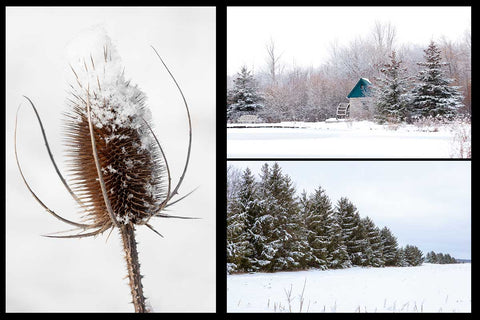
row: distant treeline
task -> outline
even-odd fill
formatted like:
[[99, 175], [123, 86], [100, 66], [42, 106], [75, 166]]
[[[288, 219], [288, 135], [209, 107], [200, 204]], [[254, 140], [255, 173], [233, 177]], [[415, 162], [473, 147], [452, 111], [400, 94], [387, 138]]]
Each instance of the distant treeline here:
[[425, 262], [429, 263], [440, 264], [447, 264], [458, 263], [456, 259], [449, 254], [437, 253], [433, 251], [432, 251], [428, 253], [427, 254], [425, 258]]
[[[277, 162], [270, 166], [266, 162], [262, 167], [259, 180], [254, 176], [248, 167], [242, 172], [232, 166], [228, 166], [227, 179], [227, 268], [229, 273], [242, 272], [269, 272], [306, 269], [312, 268], [325, 269], [347, 268], [353, 266], [370, 266], [374, 267], [395, 266], [417, 266], [422, 264], [424, 260], [423, 254], [416, 246], [410, 245], [399, 247], [397, 240], [388, 227], [378, 228], [369, 217], [362, 218], [353, 203], [345, 197], [341, 198], [334, 207], [322, 187], [318, 187], [313, 193], [307, 194], [305, 191], [298, 196], [290, 177], [283, 173]], [[443, 261], [443, 263], [454, 263], [455, 259], [446, 254], [436, 254], [432, 252], [427, 255], [427, 261]]]

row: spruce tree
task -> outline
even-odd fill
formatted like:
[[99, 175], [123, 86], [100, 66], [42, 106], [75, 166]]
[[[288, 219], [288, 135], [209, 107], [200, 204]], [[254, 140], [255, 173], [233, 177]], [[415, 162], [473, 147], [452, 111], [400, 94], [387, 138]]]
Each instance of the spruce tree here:
[[385, 260], [383, 254], [383, 243], [380, 230], [369, 217], [365, 217], [367, 218], [363, 219], [363, 224], [366, 230], [367, 235], [367, 239], [369, 244], [370, 255], [367, 256], [367, 265], [375, 267], [381, 267], [385, 266]]
[[463, 106], [462, 101], [463, 97], [458, 90], [459, 87], [450, 86], [451, 79], [446, 78], [443, 68], [448, 64], [441, 61], [441, 51], [432, 40], [430, 44], [424, 51], [424, 55], [425, 61], [417, 64], [424, 67], [417, 76], [418, 82], [413, 89], [412, 93], [411, 110], [413, 117], [417, 118], [428, 117], [440, 117], [450, 119], [456, 116], [459, 109]]
[[402, 247], [398, 249], [397, 254], [396, 260], [397, 262], [397, 266], [402, 267], [404, 267], [409, 266], [406, 260], [405, 251], [406, 250]]
[[423, 255], [423, 254], [419, 248], [415, 246], [411, 245], [406, 245], [404, 249], [405, 263], [406, 261], [407, 266], [418, 266], [422, 264], [424, 260]]
[[402, 61], [397, 59], [395, 50], [391, 52], [390, 59], [390, 63], [385, 64], [384, 67], [379, 71], [383, 74], [381, 78], [376, 78], [377, 85], [374, 86], [375, 108], [375, 118], [380, 122], [395, 122], [404, 121], [406, 118], [408, 113], [409, 87], [410, 78], [406, 74], [406, 68], [401, 67]]
[[240, 116], [247, 114], [257, 114], [263, 107], [262, 100], [263, 100], [260, 94], [255, 80], [252, 73], [244, 65], [233, 81], [234, 85], [232, 89], [227, 92], [227, 120], [233, 122], [237, 121]]
[[256, 265], [260, 271], [273, 272], [273, 263], [276, 252], [276, 248], [272, 246], [273, 238], [274, 221], [273, 210], [275, 202], [270, 189], [270, 168], [267, 162], [261, 168], [259, 187], [258, 191], [259, 195], [259, 214], [253, 226], [252, 231], [256, 238], [256, 243], [255, 247], [256, 253]]
[[310, 262], [314, 259], [313, 256], [313, 251], [308, 242], [307, 236], [309, 232], [307, 226], [307, 220], [310, 215], [311, 210], [311, 206], [309, 197], [304, 189], [298, 200], [299, 206], [299, 237], [301, 242], [302, 250], [302, 256], [299, 260], [299, 268], [303, 269], [312, 267]]
[[356, 252], [355, 258], [351, 261], [356, 265], [361, 266], [370, 266], [370, 261], [374, 254], [372, 249], [368, 240], [368, 232], [367, 227], [365, 223], [365, 219], [360, 218], [360, 216], [357, 212], [357, 226], [353, 233], [353, 243], [355, 243], [352, 251]]
[[437, 263], [440, 264], [445, 264], [445, 257], [443, 253], [439, 253], [435, 256], [437, 256]]
[[322, 269], [326, 269], [328, 266], [328, 245], [330, 240], [329, 238], [328, 231], [329, 215], [331, 214], [332, 208], [331, 202], [323, 189], [320, 187], [315, 190], [308, 200], [309, 208], [310, 209], [305, 219], [307, 234], [307, 240], [308, 244], [311, 249], [311, 259], [308, 266]]
[[238, 239], [240, 243], [241, 253], [242, 258], [241, 259], [238, 266], [240, 270], [247, 271], [253, 271], [256, 269], [254, 264], [255, 256], [254, 244], [256, 240], [254, 236], [252, 235], [251, 230], [259, 213], [257, 189], [256, 182], [251, 170], [247, 166], [242, 176], [240, 189], [238, 194], [239, 218], [242, 222], [243, 226], [242, 232]]
[[425, 260], [425, 262], [434, 264], [437, 263], [438, 263], [438, 259], [436, 253], [434, 251], [430, 251], [432, 252], [427, 253]]
[[363, 265], [366, 240], [363, 230], [360, 224], [360, 218], [356, 207], [346, 198], [342, 197], [337, 203], [335, 210], [339, 222], [342, 229], [342, 237], [347, 249], [349, 259], [353, 265]]
[[249, 168], [246, 168], [241, 177], [238, 193], [233, 202], [229, 205], [230, 209], [227, 213], [227, 262], [231, 264], [230, 269], [233, 271], [240, 271], [244, 272], [255, 271], [253, 262], [255, 259], [254, 242], [255, 240], [250, 231], [258, 215], [258, 198], [256, 188], [256, 182], [254, 177]]
[[344, 268], [348, 268], [352, 266], [351, 262], [348, 255], [347, 247], [344, 241], [342, 228], [339, 221], [339, 217], [336, 211], [332, 209], [327, 219], [327, 232], [329, 236], [329, 243], [327, 247], [328, 251], [327, 261], [328, 263], [328, 267], [333, 269]]
[[392, 233], [388, 227], [384, 227], [381, 231], [381, 235], [383, 247], [383, 255], [385, 262], [385, 266], [398, 266], [398, 243], [396, 237]]
[[273, 217], [273, 226], [270, 244], [275, 253], [272, 263], [273, 271], [290, 270], [298, 267], [298, 263], [299, 257], [296, 255], [300, 252], [297, 247], [295, 241], [294, 233], [297, 225], [295, 219], [298, 206], [295, 195], [295, 190], [289, 176], [283, 174], [278, 163], [274, 163], [270, 171], [269, 178], [269, 182], [267, 186], [271, 200], [271, 205], [270, 209]]

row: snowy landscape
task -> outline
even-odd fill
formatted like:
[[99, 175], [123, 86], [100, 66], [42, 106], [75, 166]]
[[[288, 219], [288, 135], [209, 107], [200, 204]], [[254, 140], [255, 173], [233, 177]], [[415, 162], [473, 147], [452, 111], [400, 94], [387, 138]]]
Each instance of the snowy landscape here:
[[395, 267], [375, 268], [355, 267], [347, 269], [322, 271], [316, 270], [288, 272], [245, 274], [227, 275], [227, 312], [369, 312], [471, 312], [471, 263], [442, 265], [426, 263], [415, 267]]
[[466, 157], [466, 150], [470, 145], [470, 125], [466, 123], [457, 123], [441, 125], [427, 125], [423, 126], [404, 124], [382, 125], [369, 121], [327, 121], [321, 122], [285, 122], [274, 124], [229, 124], [227, 131], [227, 158], [265, 157], [270, 158], [286, 158], [290, 157], [307, 158], [360, 158], [364, 157], [387, 158], [461, 158]]
[[[229, 37], [236, 39], [228, 45], [227, 97], [226, 101], [228, 158], [465, 158], [471, 158], [470, 129], [471, 101], [471, 38], [469, 17], [470, 7], [458, 7], [446, 10], [440, 7], [422, 8], [389, 8], [385, 7], [361, 8], [318, 7], [309, 9], [295, 8], [229, 8]], [[241, 23], [245, 17], [268, 16], [268, 22], [250, 29]], [[412, 26], [421, 21], [409, 19], [413, 15], [430, 18], [419, 27]], [[315, 31], [327, 28], [332, 32], [319, 34]], [[284, 24], [285, 19], [295, 19], [295, 23]], [[462, 23], [453, 23], [454, 18]], [[317, 41], [304, 41], [313, 38]]]

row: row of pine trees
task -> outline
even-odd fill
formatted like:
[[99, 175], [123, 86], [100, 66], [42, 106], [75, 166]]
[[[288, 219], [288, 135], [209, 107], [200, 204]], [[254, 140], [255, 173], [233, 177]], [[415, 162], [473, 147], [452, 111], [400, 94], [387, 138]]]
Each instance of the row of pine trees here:
[[344, 197], [333, 204], [323, 189], [319, 186], [311, 195], [304, 192], [298, 197], [290, 177], [282, 172], [277, 162], [270, 166], [266, 163], [261, 167], [260, 180], [256, 179], [249, 168], [246, 168], [236, 180], [228, 182], [227, 191], [227, 267], [228, 273], [243, 272], [269, 272], [299, 270], [312, 268], [319, 269], [328, 269], [347, 268], [353, 266], [369, 266], [373, 267], [396, 266], [418, 266], [424, 261], [423, 254], [416, 246], [410, 245], [400, 248], [395, 237], [388, 227], [380, 228], [368, 217], [362, 218], [352, 202]]
[[438, 264], [448, 264], [457, 263], [457, 260], [449, 254], [440, 253], [436, 253], [433, 251], [426, 253], [425, 260], [425, 262], [429, 263]]

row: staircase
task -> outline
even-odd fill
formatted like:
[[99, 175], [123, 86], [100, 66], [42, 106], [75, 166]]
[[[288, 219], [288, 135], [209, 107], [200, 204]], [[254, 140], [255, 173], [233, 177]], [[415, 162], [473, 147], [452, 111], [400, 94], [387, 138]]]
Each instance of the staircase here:
[[336, 118], [339, 119], [344, 119], [349, 117], [349, 109], [350, 105], [347, 103], [340, 103], [337, 107]]

